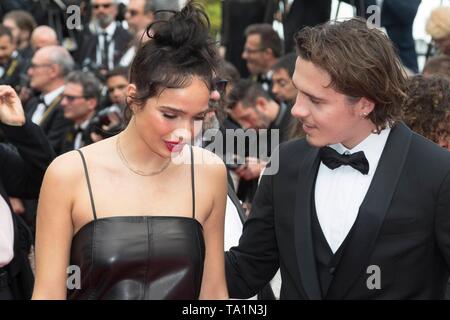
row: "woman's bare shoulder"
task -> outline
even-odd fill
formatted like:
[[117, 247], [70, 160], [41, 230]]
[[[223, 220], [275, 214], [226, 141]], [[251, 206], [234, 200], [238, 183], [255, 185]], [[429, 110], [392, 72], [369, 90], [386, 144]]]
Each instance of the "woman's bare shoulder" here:
[[217, 179], [226, 180], [226, 169], [225, 165], [223, 161], [220, 157], [208, 150], [198, 147], [193, 147], [194, 159], [194, 163], [197, 170], [205, 174], [206, 177], [210, 179], [212, 178]]

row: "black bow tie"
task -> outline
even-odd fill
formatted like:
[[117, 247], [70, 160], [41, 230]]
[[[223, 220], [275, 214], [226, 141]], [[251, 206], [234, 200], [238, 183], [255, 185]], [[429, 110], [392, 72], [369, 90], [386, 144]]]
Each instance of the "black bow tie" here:
[[337, 151], [332, 148], [328, 147], [324, 147], [320, 149], [320, 158], [323, 163], [329, 168], [333, 170], [343, 165], [348, 165], [359, 171], [364, 175], [368, 174], [369, 170], [369, 165], [368, 161], [365, 156], [363, 151], [360, 151], [353, 154], [347, 155], [338, 153]]
[[41, 94], [38, 98], [38, 104], [43, 104], [46, 108], [48, 107], [43, 96]]

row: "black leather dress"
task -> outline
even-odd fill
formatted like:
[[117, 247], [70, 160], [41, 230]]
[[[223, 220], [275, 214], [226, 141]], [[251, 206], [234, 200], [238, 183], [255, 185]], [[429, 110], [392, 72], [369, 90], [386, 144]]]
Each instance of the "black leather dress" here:
[[109, 299], [120, 300], [131, 299], [135, 300], [162, 299], [198, 299], [201, 286], [205, 249], [202, 226], [195, 218], [195, 198], [193, 165], [191, 165], [191, 172], [193, 207], [193, 218], [187, 217], [161, 216], [130, 216], [110, 217], [97, 219], [86, 163], [83, 154], [79, 151], [83, 162], [94, 216], [94, 220], [82, 227], [73, 237], [70, 258], [70, 265], [80, 267], [81, 282], [79, 289], [68, 290], [68, 299]]

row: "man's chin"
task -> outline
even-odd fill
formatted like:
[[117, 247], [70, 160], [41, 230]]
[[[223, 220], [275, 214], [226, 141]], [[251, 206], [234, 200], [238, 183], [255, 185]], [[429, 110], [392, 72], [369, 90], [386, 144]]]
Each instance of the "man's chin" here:
[[326, 146], [327, 144], [311, 137], [311, 135], [307, 134], [306, 133], [305, 138], [309, 145], [313, 147], [320, 148]]

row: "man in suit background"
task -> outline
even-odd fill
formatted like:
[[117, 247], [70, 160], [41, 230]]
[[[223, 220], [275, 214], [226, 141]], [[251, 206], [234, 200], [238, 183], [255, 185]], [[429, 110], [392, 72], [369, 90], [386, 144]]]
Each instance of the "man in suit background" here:
[[64, 112], [64, 117], [73, 122], [73, 126], [66, 132], [64, 140], [62, 141], [61, 154], [69, 151], [78, 149], [93, 142], [90, 135], [92, 131], [91, 124], [99, 104], [102, 86], [99, 80], [91, 72], [73, 71], [66, 78], [66, 82], [61, 102], [61, 106]]
[[230, 296], [236, 298], [249, 297], [265, 285], [280, 267], [282, 279], [280, 299], [439, 299], [444, 297], [449, 274], [450, 258], [450, 153], [411, 130], [399, 121], [405, 86], [405, 77], [392, 44], [380, 30], [368, 27], [365, 21], [353, 19], [343, 22], [332, 22], [313, 28], [304, 28], [296, 36], [298, 55], [293, 81], [299, 93], [291, 113], [303, 123], [306, 139], [295, 140], [280, 145], [278, 171], [270, 175], [263, 175], [239, 244], [226, 253], [226, 274]]
[[283, 44], [278, 34], [270, 24], [254, 24], [247, 27], [245, 31], [246, 40], [242, 54], [242, 58], [246, 61], [247, 68], [250, 74], [263, 88], [267, 92], [271, 93], [272, 83], [272, 73], [271, 69], [278, 59], [283, 53]]
[[84, 68], [96, 73], [97, 76], [102, 78], [106, 75], [108, 71], [119, 65], [120, 61], [131, 45], [133, 36], [119, 24], [116, 20], [118, 13], [118, 4], [117, 0], [92, 0], [91, 4], [92, 8], [92, 22], [85, 31], [83, 45], [80, 51], [77, 62]]
[[64, 77], [74, 68], [74, 63], [72, 58], [67, 50], [60, 46], [47, 46], [37, 51], [34, 55], [30, 66], [28, 72], [30, 79], [30, 85], [32, 89], [40, 93], [40, 97], [31, 99], [26, 106], [26, 112], [33, 122], [37, 124], [43, 129], [56, 153], [60, 153], [61, 142], [67, 129], [71, 126], [71, 121], [64, 118], [63, 111], [60, 104], [65, 82]]
[[33, 198], [37, 198], [45, 171], [54, 156], [53, 151], [41, 129], [36, 125], [26, 119], [20, 100], [12, 87], [0, 85], [0, 126], [9, 142], [17, 148], [18, 153], [4, 145], [0, 145], [0, 162], [1, 166], [0, 175], [0, 300], [21, 299], [30, 299], [33, 286], [33, 276], [28, 259], [28, 253], [31, 243], [29, 231], [22, 221], [20, 217], [13, 213], [8, 198], [9, 196]]

